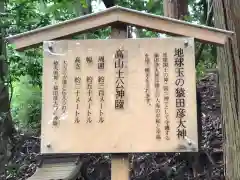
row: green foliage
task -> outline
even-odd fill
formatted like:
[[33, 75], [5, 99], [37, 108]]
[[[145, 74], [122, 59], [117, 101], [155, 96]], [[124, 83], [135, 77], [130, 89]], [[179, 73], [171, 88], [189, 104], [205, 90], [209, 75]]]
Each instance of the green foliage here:
[[36, 48], [28, 50], [24, 52], [16, 52], [12, 46], [10, 44], [8, 47], [8, 59], [10, 67], [10, 73], [13, 81], [18, 81], [21, 76], [25, 76], [27, 75], [31, 77], [31, 81], [29, 81], [32, 85], [36, 85], [40, 87], [41, 87], [41, 83], [42, 65], [42, 51], [40, 48]]
[[40, 127], [41, 113], [41, 88], [37, 86], [33, 85], [30, 84], [31, 78], [27, 76], [21, 76], [18, 81], [17, 81], [13, 83], [14, 89], [14, 93], [12, 101], [12, 113], [14, 121], [15, 121], [20, 128], [25, 129], [39, 129]]
[[139, 38], [155, 38], [159, 37], [159, 33], [154, 32], [144, 29], [137, 29], [137, 31]]
[[121, 6], [137, 10], [142, 11], [148, 12], [149, 13], [153, 13], [159, 15], [163, 15], [163, 0], [147, 0], [149, 1], [143, 0], [130, 0], [132, 1], [126, 0], [116, 0], [117, 4]]
[[[42, 67], [42, 51], [41, 47], [33, 48], [23, 52], [18, 52], [14, 50], [14, 45], [8, 44], [7, 49], [8, 60], [10, 73], [14, 91], [13, 94], [13, 98], [11, 103], [12, 107], [12, 112], [13, 118], [20, 129], [26, 129], [30, 128], [35, 129], [39, 129], [41, 114], [41, 89], [42, 81], [41, 83]], [[7, 6], [6, 14], [0, 16], [4, 16], [4, 22], [1, 20], [1, 26], [7, 27], [6, 30], [7, 34], [10, 35], [24, 32], [49, 25], [61, 21], [73, 18], [79, 15], [79, 12], [89, 7], [89, 0], [71, 0], [73, 1], [64, 0], [9, 0]], [[106, 32], [110, 30], [102, 30], [92, 33], [87, 33], [88, 39], [89, 37], [96, 38], [106, 38]], [[76, 36], [78, 40], [82, 36]]]

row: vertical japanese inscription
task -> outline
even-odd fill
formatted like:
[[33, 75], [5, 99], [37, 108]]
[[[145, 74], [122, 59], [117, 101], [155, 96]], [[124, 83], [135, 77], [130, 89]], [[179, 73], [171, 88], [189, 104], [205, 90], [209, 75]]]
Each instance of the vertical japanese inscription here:
[[176, 82], [175, 80], [176, 89], [175, 87], [176, 105], [176, 117], [178, 124], [177, 129], [177, 133], [178, 139], [184, 139], [187, 134], [185, 123], [186, 123], [185, 116], [186, 116], [185, 101], [185, 90], [184, 86], [185, 82], [184, 73], [184, 52], [182, 48], [175, 48], [174, 58], [175, 62]]
[[154, 62], [155, 74], [155, 78], [154, 82], [155, 86], [155, 96], [156, 100], [155, 105], [155, 112], [156, 128], [156, 139], [160, 140], [161, 138], [161, 131], [160, 126], [161, 122], [161, 118], [160, 101], [160, 58], [159, 53], [155, 53], [154, 56]]
[[144, 89], [145, 93], [145, 99], [148, 105], [151, 105], [151, 100], [150, 96], [151, 98], [150, 91], [150, 83], [149, 79], [150, 75], [150, 61], [149, 54], [146, 53], [145, 56], [145, 91]]
[[166, 140], [170, 140], [169, 134], [170, 130], [170, 128], [169, 123], [170, 125], [169, 116], [169, 85], [169, 70], [168, 57], [166, 52], [164, 53], [163, 54], [163, 73], [164, 71], [163, 76], [164, 74], [163, 78], [164, 82], [163, 88], [164, 96], [164, 124], [165, 134], [165, 138]]
[[81, 61], [80, 57], [76, 57], [75, 62], [75, 69], [77, 76], [76, 75], [74, 79], [75, 89], [75, 96], [76, 94], [75, 99], [76, 103], [75, 118], [74, 122], [76, 123], [80, 123], [80, 94], [81, 80], [81, 76], [80, 78], [79, 73], [81, 69]]
[[[98, 94], [100, 103], [99, 118], [98, 123], [103, 123], [104, 121], [104, 108], [103, 110], [104, 104], [104, 89], [105, 77], [103, 76], [98, 76]], [[104, 56], [99, 56], [98, 59], [98, 69], [99, 71], [103, 71], [105, 67], [105, 60]]]
[[104, 76], [99, 76], [98, 79], [98, 92], [100, 100], [100, 104], [99, 117], [99, 121], [97, 122], [102, 123], [104, 122], [104, 113], [103, 109], [104, 99], [104, 82], [105, 80]]
[[124, 109], [125, 105], [124, 96], [125, 98], [125, 94], [124, 77], [124, 57], [123, 50], [118, 49], [115, 54], [115, 66], [116, 80], [115, 85], [116, 89], [115, 100], [115, 109]]
[[105, 66], [105, 62], [103, 61], [105, 61], [104, 56], [99, 56], [98, 61], [98, 69], [100, 70], [104, 70]]
[[68, 65], [66, 60], [63, 61], [62, 77], [62, 114], [65, 114], [67, 110], [67, 77], [68, 79], [67, 74], [67, 67]]
[[54, 60], [53, 63], [53, 125], [55, 126], [59, 124], [59, 117], [57, 113], [59, 104], [58, 105], [59, 97], [58, 91], [59, 89], [58, 83], [59, 77], [59, 66], [60, 68], [59, 62], [58, 60]]
[[93, 76], [88, 76], [86, 77], [87, 85], [88, 101], [87, 117], [87, 123], [92, 123], [92, 104], [93, 98], [92, 100], [93, 96], [93, 86], [92, 88], [93, 82]]

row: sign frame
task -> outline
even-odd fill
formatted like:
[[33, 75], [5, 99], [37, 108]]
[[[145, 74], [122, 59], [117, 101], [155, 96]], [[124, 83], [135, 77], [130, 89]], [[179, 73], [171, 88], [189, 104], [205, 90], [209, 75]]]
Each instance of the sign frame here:
[[[122, 39], [100, 40], [71, 40], [52, 41], [44, 42], [44, 55], [48, 57], [48, 59], [44, 60], [43, 81], [48, 83], [43, 86], [43, 106], [42, 135], [41, 151], [45, 154], [52, 153], [123, 153], [146, 152], [194, 152], [198, 151], [198, 137], [197, 119], [196, 96], [195, 65], [194, 38], [149, 38], [144, 39]], [[115, 126], [108, 121], [108, 127], [106, 127], [102, 130], [98, 129], [97, 125], [94, 127], [96, 131], [92, 133], [93, 137], [100, 138], [91, 143], [90, 134], [77, 134], [78, 129], [82, 132], [86, 129], [90, 132], [89, 125], [79, 123], [85, 128], [76, 128], [76, 124], [69, 129], [69, 123], [67, 123], [66, 118], [73, 119], [72, 112], [65, 111], [69, 114], [60, 115], [60, 124], [64, 124], [61, 131], [59, 128], [58, 123], [49, 121], [49, 119], [54, 119], [49, 116], [51, 109], [49, 105], [53, 97], [49, 96], [48, 86], [51, 86], [52, 82], [52, 78], [49, 78], [52, 73], [48, 64], [57, 58], [59, 62], [69, 62], [68, 67], [73, 67], [73, 59], [76, 59], [75, 52], [85, 54], [86, 51], [91, 54], [95, 54], [92, 60], [96, 60], [97, 54], [101, 54], [108, 53], [107, 57], [109, 62], [106, 66], [108, 71], [110, 70], [111, 66], [114, 67], [113, 59], [109, 58], [113, 56], [114, 52], [110, 50], [112, 48], [110, 47], [136, 50], [136, 52], [128, 52], [126, 62], [130, 63], [126, 72], [130, 78], [133, 71], [139, 71], [139, 68], [131, 70], [131, 67], [138, 63], [138, 66], [141, 66], [141, 72], [144, 72], [144, 63], [146, 60], [143, 55], [146, 48], [154, 55], [152, 49], [165, 49], [172, 48], [172, 43], [178, 44], [183, 49], [190, 50], [187, 55], [185, 64], [187, 71], [183, 72], [191, 75], [184, 78], [190, 79], [191, 83], [188, 87], [186, 94], [190, 94], [190, 98], [187, 101], [189, 109], [191, 107], [190, 117], [191, 127], [187, 127], [190, 132], [190, 137], [186, 137], [180, 142], [176, 143], [170, 148], [165, 148], [172, 143], [165, 141], [160, 147], [158, 143], [149, 141], [148, 133], [153, 131], [153, 127], [149, 128], [147, 124], [142, 122], [141, 132], [145, 129], [147, 129], [144, 136], [141, 136], [142, 133], [137, 136], [138, 131], [129, 130], [129, 124], [125, 123]], [[98, 140], [102, 138], [96, 134], [106, 132], [105, 138], [116, 138], [110, 141]], [[129, 120], [134, 121], [135, 117], [129, 115], [130, 111], [125, 111], [128, 115], [126, 116]], [[121, 113], [114, 116], [115, 123], [118, 117], [125, 117]], [[110, 78], [112, 74], [104, 74], [109, 78], [111, 82], [113, 82], [117, 79]], [[137, 145], [131, 137], [131, 132], [138, 141]], [[111, 94], [111, 99], [113, 99], [114, 91], [109, 91], [105, 94]], [[173, 96], [175, 92], [174, 88], [171, 88], [171, 96]], [[126, 102], [131, 104], [131, 99], [127, 96]], [[78, 146], [78, 148], [74, 148], [74, 146], [69, 146], [70, 141], [74, 145]], [[132, 83], [141, 73], [139, 74], [135, 74], [135, 79], [131, 79]], [[129, 81], [126, 88], [128, 89], [134, 86], [129, 84]], [[75, 134], [67, 135], [66, 130], [69, 132], [75, 132]], [[106, 111], [106, 114], [110, 114], [115, 109], [111, 109], [111, 111]], [[101, 50], [107, 47], [109, 49], [103, 53]], [[173, 112], [172, 103], [169, 111], [169, 113]], [[149, 145], [142, 143], [144, 139], [149, 143]], [[71, 72], [69, 75], [73, 82], [73, 75]], [[143, 60], [142, 64], [138, 62], [139, 58]], [[141, 112], [148, 108], [143, 108], [138, 110]], [[118, 132], [118, 131], [121, 126], [124, 131]], [[131, 97], [138, 93], [131, 92]], [[59, 68], [62, 70], [64, 66], [60, 64]], [[64, 93], [60, 89], [57, 94]], [[177, 82], [173, 82], [174, 78], [172, 76], [172, 85]], [[65, 143], [64, 147], [61, 145], [63, 140]], [[81, 69], [87, 69], [86, 65]], [[160, 78], [164, 78], [162, 72]], [[116, 133], [120, 133], [115, 136], [112, 134]], [[95, 72], [91, 70], [88, 72], [95, 73]], [[140, 94], [143, 95], [143, 88]], [[143, 56], [138, 56], [139, 52]], [[87, 55], [84, 55], [86, 60], [87, 60]], [[131, 110], [136, 112], [136, 108]], [[154, 149], [154, 145], [159, 147]], [[173, 66], [174, 62], [169, 63]], [[110, 101], [106, 102], [109, 106]], [[154, 120], [152, 115], [150, 119]], [[162, 129], [165, 127], [161, 124]], [[159, 82], [163, 83], [163, 79]], [[177, 84], [181, 84], [179, 80]], [[160, 106], [164, 106], [162, 102]], [[84, 107], [81, 103], [80, 107]], [[151, 114], [149, 110], [147, 114]], [[89, 147], [85, 147], [90, 143]], [[151, 79], [154, 79], [153, 74]], [[108, 85], [112, 83], [107, 82]], [[72, 105], [70, 109], [74, 108]], [[72, 72], [73, 68], [69, 71]], [[171, 117], [175, 116], [170, 114]], [[160, 116], [164, 119], [163, 115]], [[86, 137], [83, 139], [80, 137]], [[87, 93], [84, 89], [85, 94]], [[139, 118], [141, 119], [142, 114]], [[106, 88], [110, 89], [114, 88]]]

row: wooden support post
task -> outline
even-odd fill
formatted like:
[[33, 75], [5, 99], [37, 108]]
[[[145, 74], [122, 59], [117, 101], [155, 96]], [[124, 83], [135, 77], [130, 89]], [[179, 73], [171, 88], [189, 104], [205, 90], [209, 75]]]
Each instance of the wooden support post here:
[[[129, 180], [129, 163], [128, 154], [114, 154], [112, 155], [111, 170], [111, 180]], [[128, 38], [127, 27], [125, 24], [119, 23], [117, 23], [112, 26], [111, 37], [113, 39], [121, 39]]]
[[128, 154], [114, 154], [112, 155], [111, 170], [111, 180], [129, 180], [129, 163]]

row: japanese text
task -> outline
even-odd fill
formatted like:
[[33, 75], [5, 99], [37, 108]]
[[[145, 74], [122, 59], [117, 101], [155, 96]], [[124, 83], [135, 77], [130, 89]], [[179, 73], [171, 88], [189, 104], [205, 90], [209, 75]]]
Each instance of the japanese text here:
[[92, 103], [93, 99], [92, 101], [93, 95], [93, 91], [92, 93], [93, 87], [92, 88], [93, 82], [93, 77], [91, 76], [87, 76], [86, 80], [87, 82], [87, 88], [88, 98], [88, 102], [87, 117], [87, 123], [91, 123], [92, 121], [92, 115], [91, 117], [92, 113]]
[[100, 70], [104, 70], [105, 66], [105, 62], [103, 61], [105, 61], [104, 56], [99, 56], [98, 61], [98, 69]]
[[115, 109], [124, 109], [125, 103], [124, 99], [125, 95], [124, 77], [124, 60], [123, 62], [124, 56], [123, 51], [119, 49], [116, 53], [115, 56], [115, 64], [116, 80], [115, 85], [116, 89], [115, 100]]
[[155, 81], [154, 79], [155, 87], [155, 96], [156, 100], [155, 105], [155, 112], [156, 128], [156, 139], [160, 140], [161, 138], [161, 128], [160, 130], [161, 119], [160, 100], [160, 57], [158, 53], [155, 53], [154, 56], [154, 60], [155, 76]]
[[64, 60], [63, 62], [63, 66], [62, 75], [63, 73], [62, 78], [62, 114], [65, 114], [67, 110], [67, 65], [68, 67], [67, 61]]
[[179, 139], [184, 139], [187, 134], [186, 127], [185, 122], [186, 124], [185, 115], [186, 117], [185, 100], [185, 93], [184, 82], [185, 84], [184, 77], [184, 52], [182, 48], [175, 48], [174, 58], [175, 66], [176, 79], [175, 83], [176, 87], [175, 89], [176, 103], [176, 118], [178, 123], [177, 130], [177, 135]]
[[150, 59], [148, 54], [146, 52], [145, 57], [145, 99], [148, 105], [151, 105], [150, 90], [150, 83], [149, 79], [150, 75]]
[[76, 75], [74, 80], [75, 84], [75, 95], [76, 107], [75, 114], [75, 118], [74, 122], [76, 123], [80, 123], [80, 93], [81, 81], [81, 77], [77, 76]]
[[164, 71], [163, 76], [164, 84], [163, 88], [164, 96], [164, 124], [165, 134], [165, 138], [166, 140], [170, 140], [169, 134], [170, 130], [170, 128], [169, 123], [170, 125], [169, 116], [169, 88], [168, 84], [169, 80], [169, 67], [167, 53], [163, 53], [163, 73]]
[[75, 114], [74, 123], [80, 123], [80, 96], [81, 82], [82, 80], [80, 76], [79, 75], [79, 74], [81, 70], [81, 61], [80, 57], [76, 57], [75, 60], [74, 65], [75, 67], [75, 71], [77, 72], [77, 74], [74, 78], [75, 92], [75, 99], [76, 105]]
[[102, 123], [104, 122], [104, 113], [103, 109], [104, 99], [104, 83], [105, 79], [104, 76], [99, 76], [98, 79], [98, 93], [100, 101], [100, 105], [99, 116], [99, 121], [97, 122]]
[[53, 65], [53, 125], [55, 125], [55, 126], [59, 124], [59, 117], [57, 113], [58, 109], [59, 93], [58, 95], [59, 89], [58, 83], [59, 77], [59, 67], [60, 65], [58, 60], [54, 60]]

